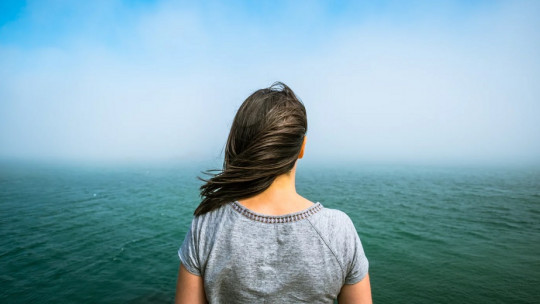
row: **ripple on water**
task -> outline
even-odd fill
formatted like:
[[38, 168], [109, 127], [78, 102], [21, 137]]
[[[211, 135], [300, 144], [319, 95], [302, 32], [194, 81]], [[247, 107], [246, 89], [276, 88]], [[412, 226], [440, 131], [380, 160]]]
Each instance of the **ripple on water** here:
[[[334, 169], [300, 168], [297, 174], [297, 189], [302, 195], [327, 207], [344, 210], [355, 223], [369, 260], [374, 301], [380, 303], [434, 303], [459, 302], [464, 299], [471, 303], [531, 303], [539, 298], [540, 245], [540, 173], [535, 171], [508, 171], [418, 167], [365, 166], [346, 170]], [[135, 169], [97, 169], [56, 168], [50, 169], [13, 168], [0, 171], [0, 284], [0, 302], [62, 302], [87, 303], [107, 301], [121, 303], [172, 302], [178, 261], [176, 253], [188, 229], [192, 214], [199, 200], [197, 170], [179, 168]]]

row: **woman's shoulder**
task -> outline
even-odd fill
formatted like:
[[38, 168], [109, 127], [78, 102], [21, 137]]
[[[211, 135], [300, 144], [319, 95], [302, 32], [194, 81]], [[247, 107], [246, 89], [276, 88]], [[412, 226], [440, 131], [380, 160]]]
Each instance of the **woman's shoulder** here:
[[229, 203], [226, 203], [217, 208], [200, 215], [194, 215], [192, 218], [192, 229], [202, 229], [205, 227], [209, 226], [211, 227], [216, 225], [214, 224], [221, 222], [223, 217], [227, 215], [229, 210]]
[[339, 243], [343, 244], [358, 236], [354, 223], [348, 214], [342, 210], [324, 207], [316, 216], [310, 219], [310, 221], [314, 228], [318, 231], [320, 235], [331, 243]]
[[[329, 208], [324, 208], [317, 216], [313, 217], [310, 221], [315, 229], [328, 247], [332, 252], [339, 263], [342, 267], [344, 279], [347, 279], [351, 268], [357, 256], [364, 256], [360, 239], [354, 224], [352, 220], [348, 214], [342, 210]], [[367, 263], [362, 262], [362, 267], [367, 266]]]
[[341, 210], [331, 208], [323, 207], [319, 213], [319, 216], [315, 217], [316, 220], [319, 221], [325, 222], [329, 224], [337, 224], [341, 225], [346, 224], [352, 224], [352, 221], [348, 214]]

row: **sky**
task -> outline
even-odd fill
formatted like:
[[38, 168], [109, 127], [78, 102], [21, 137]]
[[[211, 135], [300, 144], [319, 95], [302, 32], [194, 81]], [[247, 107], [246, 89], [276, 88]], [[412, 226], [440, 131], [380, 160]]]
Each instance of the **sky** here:
[[28, 160], [135, 162], [222, 160], [224, 147], [233, 118], [240, 104], [254, 91], [280, 80], [291, 87], [306, 106], [308, 117], [308, 131], [304, 159], [310, 162], [330, 161], [468, 163], [540, 163], [540, 1], [143, 1], [0, 1], [0, 158]]

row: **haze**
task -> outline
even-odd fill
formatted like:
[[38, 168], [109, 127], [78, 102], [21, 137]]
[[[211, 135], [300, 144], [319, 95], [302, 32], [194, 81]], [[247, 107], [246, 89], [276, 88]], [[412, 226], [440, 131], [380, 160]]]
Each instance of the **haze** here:
[[310, 161], [337, 160], [341, 161], [540, 163], [540, 6], [538, 1], [411, 1], [390, 1], [373, 4], [347, 2], [245, 1], [194, 3], [167, 1], [31, 1], [20, 4], [4, 0], [0, 6], [0, 157], [4, 159], [133, 162], [164, 161], [195, 161], [220, 158], [235, 111], [248, 95], [279, 80], [290, 86], [304, 102], [308, 113], [308, 139], [305, 158]]

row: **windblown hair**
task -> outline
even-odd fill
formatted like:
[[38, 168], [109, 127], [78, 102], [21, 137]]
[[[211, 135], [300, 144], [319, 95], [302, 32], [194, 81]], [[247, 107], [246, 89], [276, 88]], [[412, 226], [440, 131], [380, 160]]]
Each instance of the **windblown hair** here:
[[233, 121], [226, 145], [223, 166], [223, 170], [215, 169], [201, 173], [213, 176], [209, 179], [197, 178], [205, 182], [200, 188], [200, 195], [203, 199], [193, 215], [201, 215], [218, 208], [226, 203], [255, 196], [268, 188], [277, 176], [290, 173], [298, 158], [307, 129], [307, 116], [305, 107], [288, 86], [280, 82], [276, 82], [268, 88], [257, 90], [244, 101], [238, 110]]

